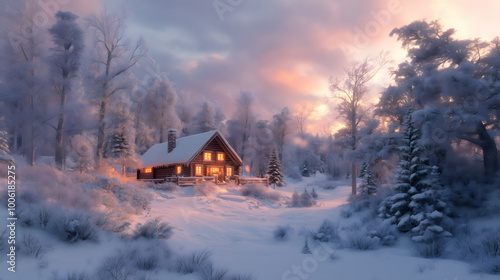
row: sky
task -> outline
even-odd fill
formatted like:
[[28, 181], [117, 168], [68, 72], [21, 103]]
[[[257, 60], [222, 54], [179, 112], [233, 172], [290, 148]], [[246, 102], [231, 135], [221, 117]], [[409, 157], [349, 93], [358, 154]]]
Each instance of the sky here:
[[[315, 109], [308, 123], [308, 132], [316, 133], [339, 120], [327, 112], [332, 102], [329, 98], [329, 77], [342, 77], [344, 67], [357, 60], [376, 55], [383, 51], [388, 51], [395, 62], [379, 73], [370, 86], [373, 102], [390, 81], [390, 68], [405, 59], [405, 53], [396, 39], [389, 36], [391, 30], [420, 19], [440, 20], [445, 28], [455, 28], [459, 37], [476, 37], [491, 39], [498, 35], [500, 1], [494, 0], [467, 1], [463, 0], [316, 0], [310, 1], [288, 0], [146, 0], [142, 1], [126, 0], [40, 0], [39, 3], [51, 3], [63, 10], [69, 10], [84, 18], [93, 12], [98, 12], [104, 7], [110, 10], [127, 11], [127, 33], [130, 38], [144, 37], [149, 49], [149, 55], [135, 71], [138, 78], [146, 80], [149, 75], [166, 74], [173, 81], [178, 92], [188, 92], [195, 99], [206, 99], [221, 105], [229, 119], [235, 110], [235, 100], [241, 91], [251, 91], [255, 94], [261, 118], [269, 119], [286, 105], [293, 111], [306, 106]], [[14, 0], [0, 0], [7, 3]]]

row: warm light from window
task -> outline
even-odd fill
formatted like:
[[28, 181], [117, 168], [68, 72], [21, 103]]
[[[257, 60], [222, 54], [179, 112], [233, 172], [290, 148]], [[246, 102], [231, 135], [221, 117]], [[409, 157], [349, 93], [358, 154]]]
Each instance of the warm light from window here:
[[152, 168], [145, 168], [145, 171], [143, 172], [148, 173], [152, 173]]
[[200, 176], [204, 175], [202, 173], [202, 166], [196, 166], [195, 169], [195, 174], [196, 176]]
[[226, 171], [226, 176], [230, 176], [229, 177], [233, 176], [233, 171], [231, 167], [228, 167]]
[[212, 153], [208, 152], [205, 152], [204, 155], [204, 160], [207, 161], [211, 161], [212, 159]]
[[217, 160], [220, 161], [224, 161], [224, 154], [222, 153], [218, 153], [217, 156]]
[[176, 169], [176, 174], [181, 174], [182, 170], [182, 166], [177, 166]]

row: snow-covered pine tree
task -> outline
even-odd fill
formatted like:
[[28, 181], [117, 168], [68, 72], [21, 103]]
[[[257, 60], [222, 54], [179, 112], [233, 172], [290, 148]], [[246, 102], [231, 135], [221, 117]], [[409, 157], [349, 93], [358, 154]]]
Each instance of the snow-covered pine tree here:
[[360, 168], [359, 177], [359, 178], [363, 178], [365, 175], [366, 168], [368, 167], [368, 163], [367, 162], [363, 162]]
[[307, 190], [306, 188], [305, 188], [303, 193], [301, 194], [300, 199], [300, 203], [302, 207], [309, 207], [313, 206], [315, 202], [312, 196]]
[[301, 203], [300, 205], [300, 195], [297, 191], [296, 189], [292, 195], [291, 207], [300, 207]]
[[304, 245], [302, 249], [302, 254], [312, 254], [311, 250], [310, 249], [308, 244], [308, 240], [306, 238]]
[[318, 197], [318, 196], [314, 188], [313, 188], [311, 192], [311, 196], [315, 199], [319, 198]]
[[268, 166], [267, 174], [269, 175], [269, 184], [280, 187], [283, 187], [285, 184], [283, 180], [283, 174], [282, 167], [275, 148], [274, 148], [271, 154], [270, 160]]
[[419, 243], [429, 243], [441, 237], [449, 237], [452, 235], [448, 230], [447, 225], [450, 226], [449, 219], [450, 209], [445, 192], [441, 184], [439, 177], [439, 168], [433, 165], [430, 177], [427, 181], [427, 187], [411, 197], [412, 200], [410, 204], [413, 214], [411, 217], [412, 223], [414, 227], [412, 230], [413, 235], [412, 240]]
[[115, 163], [122, 166], [122, 175], [124, 175], [126, 166], [136, 166], [138, 161], [133, 144], [134, 143], [132, 135], [129, 133], [132, 126], [132, 120], [130, 114], [130, 105], [127, 98], [123, 98], [118, 100], [117, 106], [112, 116], [112, 123], [114, 128], [108, 143], [109, 147], [109, 156], [113, 159]]
[[301, 175], [304, 177], [310, 177], [310, 170], [308, 162], [305, 159], [300, 169]]
[[412, 211], [410, 206], [411, 200], [411, 196], [416, 194], [425, 187], [424, 180], [427, 173], [427, 168], [420, 156], [421, 150], [419, 146], [420, 131], [416, 128], [412, 118], [412, 112], [410, 109], [405, 118], [405, 128], [402, 141], [402, 145], [399, 147], [400, 155], [399, 171], [397, 175], [397, 183], [391, 187], [396, 193], [384, 200], [379, 210], [382, 218], [386, 219], [386, 221], [397, 225], [398, 231], [407, 232], [413, 228], [411, 219]]
[[358, 196], [365, 198], [372, 196], [377, 192], [377, 188], [378, 188], [376, 179], [369, 165], [364, 163], [362, 166], [363, 173], [362, 182], [359, 187], [358, 190]]
[[70, 156], [73, 162], [72, 168], [77, 171], [81, 174], [81, 173], [89, 171], [92, 167], [93, 161], [93, 156], [92, 158], [93, 153], [92, 146], [88, 140], [87, 135], [77, 135], [71, 138], [71, 149]]

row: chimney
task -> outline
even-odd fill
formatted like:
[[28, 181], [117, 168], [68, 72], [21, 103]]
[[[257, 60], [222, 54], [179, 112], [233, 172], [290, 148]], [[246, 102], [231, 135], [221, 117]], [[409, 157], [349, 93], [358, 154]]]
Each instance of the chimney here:
[[176, 146], [176, 135], [177, 131], [175, 129], [172, 129], [168, 130], [168, 153], [172, 152], [172, 150], [174, 150]]

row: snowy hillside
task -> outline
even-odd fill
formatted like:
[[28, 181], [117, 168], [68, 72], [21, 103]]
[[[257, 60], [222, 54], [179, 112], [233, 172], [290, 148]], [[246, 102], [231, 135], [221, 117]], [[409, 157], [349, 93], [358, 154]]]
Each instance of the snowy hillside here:
[[[329, 181], [319, 173], [316, 177], [305, 178], [302, 182], [289, 184], [285, 187], [266, 191], [279, 193], [280, 198], [270, 195], [271, 199], [242, 196], [242, 186], [220, 186], [176, 188], [172, 191], [164, 190], [142, 189], [151, 200], [146, 209], [126, 216], [132, 225], [119, 235], [103, 230], [97, 230], [98, 241], [82, 240], [72, 243], [64, 242], [50, 231], [36, 224], [26, 225], [26, 217], [23, 225], [18, 231], [18, 240], [30, 235], [43, 242], [47, 245], [39, 257], [25, 251], [19, 253], [19, 265], [16, 274], [1, 274], [0, 279], [75, 279], [65, 275], [87, 272], [85, 279], [94, 279], [93, 273], [102, 271], [103, 263], [123, 254], [127, 264], [123, 268], [128, 278], [115, 279], [218, 279], [214, 278], [200, 278], [199, 273], [177, 273], [176, 263], [179, 257], [204, 250], [211, 253], [214, 266], [249, 278], [233, 278], [238, 279], [382, 279], [386, 280], [413, 279], [497, 279], [492, 275], [473, 273], [470, 264], [448, 258], [428, 259], [415, 257], [409, 237], [400, 236], [393, 247], [381, 246], [382, 242], [371, 238], [367, 247], [353, 245], [352, 238], [369, 229], [373, 223], [370, 211], [346, 204], [350, 193], [350, 187], [347, 180]], [[130, 238], [136, 223], [143, 223], [159, 216], [174, 227], [172, 237], [167, 240], [138, 238]], [[303, 192], [305, 187], [310, 193], [313, 187], [318, 196], [315, 206], [307, 208], [287, 207], [294, 191]], [[128, 261], [162, 249], [169, 254], [156, 254], [157, 262], [151, 269], [139, 269]], [[338, 236], [326, 243], [317, 232], [325, 219], [329, 221]], [[275, 232], [279, 226], [283, 229], [284, 239], [277, 238]], [[312, 254], [303, 254], [305, 239]], [[125, 199], [113, 207], [122, 209]], [[65, 178], [57, 178], [56, 185]], [[329, 190], [320, 186], [335, 187]], [[88, 188], [88, 184], [83, 183], [82, 188]], [[95, 209], [104, 210], [102, 205]]]

